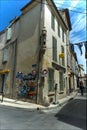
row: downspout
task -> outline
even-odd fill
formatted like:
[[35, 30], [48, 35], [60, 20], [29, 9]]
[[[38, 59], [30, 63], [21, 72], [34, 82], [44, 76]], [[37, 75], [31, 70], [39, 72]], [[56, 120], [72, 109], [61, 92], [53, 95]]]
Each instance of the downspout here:
[[68, 62], [69, 64], [68, 60], [68, 56], [69, 44], [70, 44], [69, 41], [69, 32], [67, 31], [66, 35], [67, 33], [66, 38], [66, 69], [67, 67], [66, 73], [66, 77], [67, 75], [66, 80], [66, 94], [69, 95], [69, 81], [68, 68]]
[[2, 98], [1, 102], [3, 102], [4, 92], [4, 84], [5, 74], [0, 75], [2, 76], [2, 89], [1, 87]]
[[39, 36], [38, 34], [39, 38], [39, 43], [38, 50], [39, 48], [38, 61], [38, 69], [37, 67], [38, 72], [37, 77], [37, 90], [36, 99], [36, 103], [39, 104], [39, 92], [40, 78], [40, 67], [41, 69], [40, 62], [40, 57], [41, 43], [41, 37], [42, 23], [42, 12], [43, 14], [42, 10], [43, 12], [42, 8], [42, 4], [43, 0], [41, 0], [40, 7], [40, 18], [39, 22], [40, 20], [39, 25]]
[[14, 56], [13, 62], [12, 75], [12, 88], [11, 97], [13, 98], [14, 93], [13, 95], [14, 91], [15, 76], [16, 65], [17, 53], [17, 38], [14, 42], [13, 47], [13, 58]]

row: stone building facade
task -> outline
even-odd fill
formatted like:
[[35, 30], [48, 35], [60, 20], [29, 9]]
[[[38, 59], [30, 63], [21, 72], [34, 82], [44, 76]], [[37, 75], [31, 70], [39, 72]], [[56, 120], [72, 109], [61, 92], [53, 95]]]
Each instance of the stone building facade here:
[[[4, 95], [8, 97], [15, 98], [25, 99], [30, 101], [33, 102], [33, 101], [37, 103], [44, 104], [54, 102], [58, 102], [58, 99], [62, 98], [66, 96], [67, 96], [69, 90], [68, 85], [69, 87], [69, 83], [67, 79], [68, 75], [67, 70], [67, 45], [69, 45], [69, 35], [71, 28], [71, 26], [69, 14], [68, 10], [58, 11], [55, 5], [52, 0], [42, 0], [36, 1], [32, 0], [32, 1], [21, 9], [22, 13], [21, 16], [14, 18], [10, 23], [10, 24], [6, 30], [2, 33], [1, 32], [0, 39], [4, 34], [4, 38], [3, 47], [0, 52], [0, 75], [5, 75], [4, 76], [4, 80], [3, 81], [4, 85], [0, 88], [2, 89], [3, 88]], [[1, 77], [0, 84], [2, 84], [2, 76]], [[2, 43], [1, 39], [0, 43]]]

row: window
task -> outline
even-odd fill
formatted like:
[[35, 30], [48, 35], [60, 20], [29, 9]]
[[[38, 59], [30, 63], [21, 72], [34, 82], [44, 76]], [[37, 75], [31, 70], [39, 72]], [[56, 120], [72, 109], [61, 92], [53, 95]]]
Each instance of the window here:
[[7, 31], [7, 41], [11, 40], [12, 35], [12, 31], [11, 28], [8, 28]]
[[64, 91], [65, 83], [63, 72], [59, 72], [59, 79], [60, 91]]
[[64, 29], [62, 27], [62, 40], [64, 43]]
[[[61, 46], [61, 53], [64, 53], [64, 48], [65, 47]], [[62, 65], [64, 66], [65, 65], [65, 61], [63, 57], [62, 59]]]
[[8, 61], [8, 48], [5, 48], [4, 50], [3, 59], [3, 63]]
[[65, 31], [64, 36], [65, 40], [63, 41], [66, 42], [67, 40], [66, 33]]
[[52, 38], [52, 43], [53, 47], [52, 45], [53, 51], [53, 60], [56, 61], [57, 61], [57, 41], [53, 36]]
[[60, 25], [58, 21], [58, 35], [60, 38]]
[[51, 26], [54, 31], [55, 29], [55, 18], [53, 14], [51, 14]]
[[49, 69], [48, 73], [49, 77], [48, 76], [49, 87], [49, 91], [54, 91], [54, 70], [53, 69]]

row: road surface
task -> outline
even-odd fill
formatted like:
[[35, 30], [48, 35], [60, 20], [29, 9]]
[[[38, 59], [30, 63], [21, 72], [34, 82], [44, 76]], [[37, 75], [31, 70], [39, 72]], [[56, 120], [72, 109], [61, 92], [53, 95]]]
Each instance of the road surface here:
[[24, 109], [16, 108], [5, 106], [0, 105], [0, 130], [86, 130], [86, 121], [87, 123], [86, 114], [86, 101], [87, 101], [85, 96], [81, 97], [83, 96], [78, 95], [75, 99], [68, 102], [69, 103], [65, 105], [58, 108], [54, 110], [35, 111], [31, 111]]

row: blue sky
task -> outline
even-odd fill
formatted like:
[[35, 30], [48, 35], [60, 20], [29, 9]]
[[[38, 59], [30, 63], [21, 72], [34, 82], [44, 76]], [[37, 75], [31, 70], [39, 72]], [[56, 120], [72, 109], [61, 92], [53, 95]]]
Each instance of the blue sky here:
[[[58, 9], [67, 8], [69, 9], [70, 17], [72, 26], [72, 30], [70, 34], [70, 42], [74, 44], [74, 43], [78, 43], [84, 41], [86, 41], [86, 13], [87, 9], [86, 8], [86, 0], [54, 0], [55, 3], [58, 8]], [[15, 17], [21, 15], [20, 9], [30, 1], [31, 0], [0, 0], [0, 31], [4, 30], [9, 24], [10, 21]], [[85, 54], [85, 50], [84, 46], [82, 47], [83, 53], [82, 55], [81, 55], [79, 50], [77, 46], [75, 44], [75, 50], [77, 53], [78, 63], [83, 65], [86, 73], [86, 67]]]

